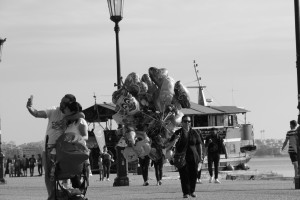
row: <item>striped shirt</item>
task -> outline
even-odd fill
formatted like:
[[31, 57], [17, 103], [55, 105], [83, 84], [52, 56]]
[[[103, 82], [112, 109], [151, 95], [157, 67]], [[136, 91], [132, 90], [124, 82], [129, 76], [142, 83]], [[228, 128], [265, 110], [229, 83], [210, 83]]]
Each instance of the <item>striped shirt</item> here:
[[288, 131], [286, 135], [286, 137], [289, 141], [289, 147], [288, 152], [291, 153], [296, 153], [297, 151], [297, 130], [295, 129], [291, 129], [293, 130]]

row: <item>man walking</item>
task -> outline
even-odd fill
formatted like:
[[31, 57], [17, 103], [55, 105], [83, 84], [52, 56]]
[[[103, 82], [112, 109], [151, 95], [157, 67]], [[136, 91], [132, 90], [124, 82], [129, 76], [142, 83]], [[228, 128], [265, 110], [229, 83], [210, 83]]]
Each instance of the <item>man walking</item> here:
[[36, 161], [35, 157], [34, 156], [33, 154], [31, 158], [29, 158], [29, 164], [30, 176], [32, 177], [34, 173], [34, 169]]
[[290, 121], [290, 129], [286, 134], [286, 138], [283, 144], [282, 149], [283, 150], [287, 144], [288, 141], [289, 143], [288, 152], [292, 163], [294, 167], [295, 177], [298, 175], [298, 169], [297, 152], [297, 133], [296, 126], [297, 128], [297, 123], [295, 120], [291, 120], [293, 121]]
[[209, 183], [211, 183], [213, 179], [213, 174], [212, 165], [214, 162], [214, 169], [215, 183], [221, 183], [218, 179], [218, 170], [220, 158], [220, 154], [224, 153], [225, 155], [226, 160], [227, 158], [227, 154], [225, 146], [223, 142], [223, 140], [218, 134], [218, 130], [215, 128], [214, 128], [210, 131], [210, 135], [207, 136], [205, 143], [206, 150], [207, 154], [208, 164], [208, 169], [210, 176]]
[[38, 154], [37, 162], [38, 164], [38, 170], [39, 176], [42, 176], [43, 172], [42, 165], [42, 159], [41, 154]]

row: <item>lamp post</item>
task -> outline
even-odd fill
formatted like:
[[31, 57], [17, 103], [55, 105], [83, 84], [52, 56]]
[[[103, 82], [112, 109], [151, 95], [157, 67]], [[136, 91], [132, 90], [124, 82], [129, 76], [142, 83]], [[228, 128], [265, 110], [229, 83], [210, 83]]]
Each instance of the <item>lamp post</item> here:
[[0, 37], [0, 62], [1, 62], [2, 48], [3, 45], [6, 40], [6, 37], [5, 39], [1, 39]]
[[[0, 184], [5, 184], [6, 182], [4, 178], [3, 177], [4, 167], [3, 163], [4, 155], [2, 152], [1, 143], [1, 117], [0, 119]], [[6, 41], [6, 37], [5, 39], [1, 39], [0, 37], [0, 63], [1, 61], [1, 55], [3, 43]]]
[[1, 117], [0, 119], [0, 184], [5, 184], [6, 182], [3, 176], [4, 174], [4, 163], [3, 165], [4, 154], [2, 153], [1, 144]]
[[[295, 18], [295, 25], [296, 43], [296, 59], [297, 77], [298, 96], [298, 105], [297, 107], [299, 111], [298, 118], [298, 120], [297, 121], [300, 126], [300, 79], [299, 81], [300, 75], [300, 21], [299, 16], [300, 18], [299, 11], [299, 0], [294, 0]], [[300, 130], [298, 126], [297, 132], [298, 138], [297, 142], [298, 142], [297, 148], [298, 168], [298, 174], [295, 178], [295, 189], [300, 189]]]
[[[114, 30], [116, 35], [116, 51], [117, 71], [117, 84], [115, 84], [119, 90], [121, 87], [121, 82], [122, 76], [121, 78], [120, 61], [119, 40], [119, 28], [118, 23], [122, 20], [124, 0], [107, 0], [110, 14], [110, 18], [115, 24]], [[117, 168], [117, 176], [114, 181], [113, 186], [129, 186], [129, 180], [127, 176], [128, 166], [128, 164], [122, 153], [124, 149], [124, 147], [116, 146]], [[121, 128], [120, 124], [118, 128]]]

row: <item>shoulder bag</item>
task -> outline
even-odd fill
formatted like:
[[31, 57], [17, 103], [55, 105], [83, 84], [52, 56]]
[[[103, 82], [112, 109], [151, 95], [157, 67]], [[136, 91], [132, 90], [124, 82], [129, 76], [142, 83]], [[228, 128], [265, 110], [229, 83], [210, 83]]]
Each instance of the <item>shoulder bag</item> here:
[[186, 165], [186, 161], [185, 156], [186, 158], [186, 151], [188, 146], [189, 138], [187, 143], [186, 143], [185, 147], [182, 152], [178, 152], [176, 149], [173, 159], [173, 163], [174, 165], [177, 169], [181, 169], [184, 166]]

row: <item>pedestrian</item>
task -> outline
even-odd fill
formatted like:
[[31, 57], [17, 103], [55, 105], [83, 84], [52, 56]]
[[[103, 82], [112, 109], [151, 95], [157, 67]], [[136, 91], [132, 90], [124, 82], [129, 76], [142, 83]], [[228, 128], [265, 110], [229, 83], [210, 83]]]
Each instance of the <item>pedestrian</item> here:
[[43, 172], [42, 163], [42, 158], [41, 154], [38, 154], [37, 162], [38, 166], [38, 170], [39, 176], [42, 176]]
[[202, 184], [201, 176], [203, 163], [204, 161], [205, 150], [204, 139], [202, 134], [200, 130], [196, 130], [196, 131], [200, 137], [200, 141], [201, 151], [200, 161], [197, 175], [197, 183]]
[[27, 170], [29, 166], [29, 161], [27, 157], [25, 156], [27, 155], [23, 155], [22, 162], [23, 169], [22, 167], [23, 172], [23, 176], [27, 176]]
[[107, 146], [104, 146], [103, 148], [103, 152], [101, 156], [102, 156], [103, 165], [104, 177], [107, 180], [105, 181], [109, 181], [110, 171], [112, 161], [113, 163], [114, 161], [112, 152], [107, 149]]
[[227, 159], [227, 153], [223, 140], [218, 133], [218, 129], [214, 128], [213, 127], [210, 131], [210, 134], [206, 137], [205, 144], [207, 154], [208, 164], [208, 169], [210, 176], [209, 183], [212, 183], [213, 179], [213, 174], [212, 165], [214, 162], [214, 176], [215, 180], [214, 182], [219, 184], [221, 183], [218, 178], [218, 170], [220, 158], [220, 154], [225, 154], [225, 158]]
[[284, 149], [287, 144], [288, 141], [289, 143], [288, 151], [290, 158], [290, 159], [294, 167], [294, 171], [295, 177], [296, 178], [298, 174], [298, 167], [297, 150], [297, 139], [298, 139], [297, 135], [297, 131], [296, 126], [297, 128], [297, 123], [295, 120], [291, 120], [290, 123], [290, 130], [286, 133], [286, 137], [282, 147], [282, 151]]
[[15, 172], [15, 176], [20, 177], [21, 173], [21, 162], [20, 155], [16, 156], [15, 157], [15, 161], [14, 166]]
[[200, 138], [196, 131], [191, 128], [191, 117], [186, 115], [182, 116], [182, 127], [176, 131], [171, 137], [170, 141], [178, 140], [175, 145], [175, 152], [181, 153], [185, 151], [185, 158], [186, 164], [178, 170], [180, 176], [181, 186], [183, 194], [183, 198], [188, 198], [188, 195], [195, 198], [197, 196], [195, 193], [196, 182], [197, 180], [198, 165], [200, 162], [201, 149], [200, 144]]
[[8, 157], [5, 164], [5, 171], [4, 175], [6, 176], [6, 174], [9, 174], [9, 163], [11, 163], [11, 159]]
[[34, 169], [36, 161], [35, 157], [34, 156], [33, 154], [31, 158], [29, 158], [29, 164], [30, 176], [32, 177], [34, 173]]
[[48, 195], [48, 200], [55, 200], [55, 182], [50, 180], [50, 171], [52, 167], [52, 163], [51, 159], [55, 159], [55, 145], [57, 140], [63, 133], [65, 129], [65, 125], [67, 120], [72, 119], [84, 118], [84, 115], [81, 111], [78, 115], [74, 115], [65, 117], [63, 111], [66, 105], [72, 102], [76, 102], [76, 97], [71, 94], [66, 94], [61, 100], [59, 107], [56, 106], [45, 110], [36, 110], [32, 105], [32, 95], [27, 101], [26, 107], [31, 115], [37, 118], [48, 118], [48, 122], [45, 139], [47, 147], [47, 149], [44, 149], [42, 157], [44, 161], [45, 183], [47, 189]]
[[99, 177], [100, 181], [103, 181], [104, 179], [103, 167], [103, 163], [101, 155], [100, 155], [98, 159], [99, 173]]
[[153, 165], [155, 169], [155, 175], [157, 182], [157, 186], [162, 185], [163, 168], [164, 158], [164, 156], [161, 156], [160, 158], [156, 160], [152, 160], [151, 165], [151, 166]]
[[14, 158], [10, 160], [12, 161], [10, 162], [9, 163], [9, 177], [14, 177], [14, 173], [15, 173], [14, 167], [15, 159]]
[[146, 155], [147, 156], [141, 157], [139, 157], [139, 163], [142, 175], [144, 181], [143, 186], [147, 186], [149, 185], [148, 180], [148, 173], [150, 161], [150, 157]]

